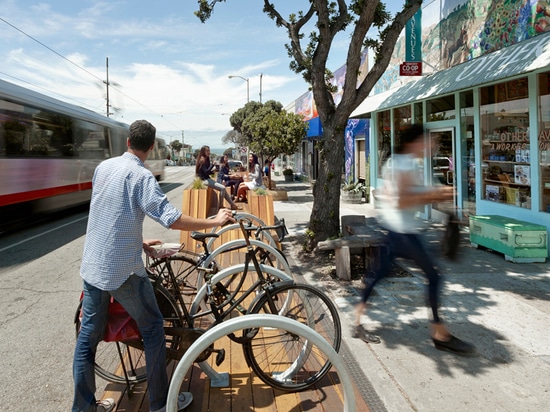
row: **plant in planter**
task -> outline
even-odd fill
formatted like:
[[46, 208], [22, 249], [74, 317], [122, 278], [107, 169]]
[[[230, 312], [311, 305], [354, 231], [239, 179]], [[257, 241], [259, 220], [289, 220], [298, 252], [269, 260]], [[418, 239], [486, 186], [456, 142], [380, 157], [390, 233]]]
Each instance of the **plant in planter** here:
[[358, 182], [351, 182], [347, 181], [342, 184], [341, 190], [341, 197], [343, 201], [350, 203], [361, 203], [363, 196], [366, 196], [367, 192], [367, 187], [364, 183]]
[[203, 189], [207, 188], [202, 179], [198, 177], [196, 177], [193, 181], [191, 185], [191, 188], [194, 189]]
[[294, 173], [292, 169], [291, 168], [287, 168], [283, 170], [283, 174], [286, 182], [290, 182], [293, 181]]
[[260, 187], [252, 190], [256, 193], [256, 194], [260, 196], [263, 195], [267, 195], [268, 193], [266, 189]]

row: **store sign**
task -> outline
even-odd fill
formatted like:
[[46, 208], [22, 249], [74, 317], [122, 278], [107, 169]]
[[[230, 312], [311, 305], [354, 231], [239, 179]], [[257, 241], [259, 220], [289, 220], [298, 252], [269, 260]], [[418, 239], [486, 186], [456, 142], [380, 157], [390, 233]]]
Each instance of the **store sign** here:
[[400, 66], [400, 76], [421, 76], [422, 74], [422, 62], [418, 61], [414, 61], [416, 62], [403, 62]]
[[421, 25], [422, 17], [422, 9], [419, 9], [413, 17], [407, 22], [406, 27], [406, 47], [405, 45], [406, 58], [405, 56], [406, 61], [422, 61], [422, 29]]

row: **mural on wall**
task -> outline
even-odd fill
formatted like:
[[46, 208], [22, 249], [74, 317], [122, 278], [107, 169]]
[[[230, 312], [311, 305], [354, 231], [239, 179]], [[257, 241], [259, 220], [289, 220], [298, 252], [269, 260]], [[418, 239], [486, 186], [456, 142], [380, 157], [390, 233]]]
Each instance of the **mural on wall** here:
[[[343, 87], [345, 82], [346, 70], [347, 66], [343, 65], [335, 71], [333, 73], [333, 77], [330, 81], [332, 85], [336, 86], [337, 90], [332, 94], [335, 104], [338, 105], [341, 100], [343, 92]], [[359, 70], [359, 74], [357, 78], [357, 85], [361, 84], [366, 77], [368, 73], [368, 67], [367, 48], [361, 53], [361, 60]]]
[[313, 118], [318, 117], [318, 113], [313, 97], [313, 91], [308, 91], [298, 98], [295, 102], [295, 114], [299, 114], [303, 116], [303, 120], [309, 120]]
[[364, 137], [367, 144], [365, 155], [368, 159], [369, 154], [368, 145], [368, 141], [369, 119], [349, 119], [345, 131], [345, 165], [344, 163], [345, 180], [350, 181], [354, 181], [354, 172], [353, 168], [354, 162], [354, 144], [355, 138], [359, 136]]
[[528, 0], [510, 0], [498, 1], [476, 0], [447, 0], [442, 10], [441, 30], [442, 52], [442, 68], [447, 68], [496, 50], [506, 47], [550, 30], [550, 8], [546, 1]]
[[[546, 32], [550, 31], [550, 1], [530, 0], [441, 0], [431, 2], [422, 9], [422, 25], [424, 73], [446, 69]], [[374, 94], [379, 93], [416, 79], [415, 77], [399, 77], [399, 64], [405, 60], [405, 39], [403, 35], [396, 45], [388, 68], [373, 90]]]

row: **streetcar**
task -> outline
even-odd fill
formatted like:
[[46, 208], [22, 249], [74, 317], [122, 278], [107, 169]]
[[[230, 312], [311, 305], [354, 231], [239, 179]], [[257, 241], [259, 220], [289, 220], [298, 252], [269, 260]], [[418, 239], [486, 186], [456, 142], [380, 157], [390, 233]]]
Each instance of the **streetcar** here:
[[[94, 112], [24, 88], [0, 79], [0, 229], [9, 222], [25, 216], [52, 212], [79, 205], [88, 203], [91, 197], [92, 179], [95, 168], [102, 160], [123, 154], [127, 149], [126, 142], [130, 126]], [[145, 163], [158, 180], [163, 180], [166, 156], [169, 152], [163, 139], [158, 138], [154, 149]]]

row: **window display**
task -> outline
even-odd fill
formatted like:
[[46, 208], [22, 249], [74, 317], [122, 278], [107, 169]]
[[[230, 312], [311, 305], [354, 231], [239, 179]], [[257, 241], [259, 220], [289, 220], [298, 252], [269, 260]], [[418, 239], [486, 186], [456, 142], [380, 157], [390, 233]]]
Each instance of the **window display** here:
[[493, 86], [483, 88], [481, 97], [482, 101], [481, 111], [482, 125], [482, 146], [484, 198], [486, 200], [513, 205], [518, 207], [531, 208], [531, 166], [528, 106], [527, 89], [527, 79], [523, 78]]

